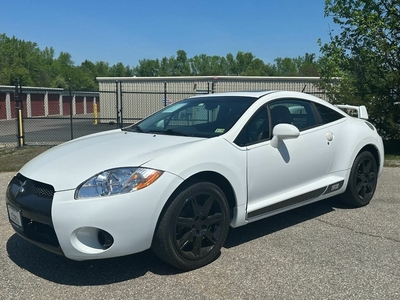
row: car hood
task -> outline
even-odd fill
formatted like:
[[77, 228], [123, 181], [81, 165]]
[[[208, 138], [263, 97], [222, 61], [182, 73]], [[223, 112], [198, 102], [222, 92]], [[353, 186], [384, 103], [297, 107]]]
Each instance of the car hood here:
[[136, 167], [162, 155], [167, 155], [179, 147], [204, 140], [200, 138], [185, 137], [129, 132], [123, 131], [118, 129], [76, 139], [53, 148], [41, 154], [26, 164], [19, 172], [27, 178], [50, 184], [54, 187], [56, 191], [74, 189], [80, 184], [91, 177], [100, 172], [111, 168], [131, 166]]

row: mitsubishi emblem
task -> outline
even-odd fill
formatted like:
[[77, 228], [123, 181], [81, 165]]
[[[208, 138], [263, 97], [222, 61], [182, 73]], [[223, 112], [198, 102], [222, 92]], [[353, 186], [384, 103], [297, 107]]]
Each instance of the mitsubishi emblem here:
[[27, 181], [25, 180], [26, 181], [22, 182], [21, 186], [19, 188], [18, 193], [24, 193], [25, 191], [25, 186]]

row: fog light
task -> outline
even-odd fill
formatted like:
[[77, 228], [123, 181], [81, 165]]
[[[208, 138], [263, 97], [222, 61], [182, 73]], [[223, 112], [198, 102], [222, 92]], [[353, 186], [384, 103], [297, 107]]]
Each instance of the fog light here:
[[103, 248], [104, 250], [109, 248], [113, 244], [114, 240], [112, 236], [107, 232], [103, 230], [99, 230], [98, 233], [97, 237], [100, 244]]

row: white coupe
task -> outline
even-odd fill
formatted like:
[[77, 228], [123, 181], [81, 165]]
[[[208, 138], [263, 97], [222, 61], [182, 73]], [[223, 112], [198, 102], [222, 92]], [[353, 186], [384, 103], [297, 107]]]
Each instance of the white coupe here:
[[[218, 255], [227, 235], [230, 226], [237, 227], [307, 204], [337, 195], [349, 204], [356, 207], [367, 205], [373, 196], [384, 161], [383, 143], [374, 126], [369, 121], [365, 107], [345, 106], [341, 109], [313, 96], [296, 92], [274, 91], [258, 91], [214, 94], [192, 97], [170, 105], [132, 126], [82, 137], [52, 148], [26, 164], [11, 181], [6, 192], [6, 204], [10, 221], [16, 232], [34, 244], [74, 260], [100, 259], [131, 254], [151, 248], [163, 260], [180, 269], [189, 270], [201, 267], [213, 261]], [[357, 117], [348, 116], [342, 109], [354, 109]]]

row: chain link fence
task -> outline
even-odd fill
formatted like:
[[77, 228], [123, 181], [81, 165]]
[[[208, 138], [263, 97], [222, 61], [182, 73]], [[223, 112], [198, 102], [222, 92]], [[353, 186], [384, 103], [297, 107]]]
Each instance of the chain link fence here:
[[37, 145], [56, 145], [89, 134], [122, 127], [136, 122], [169, 104], [174, 103], [184, 98], [200, 94], [246, 90], [284, 90], [301, 91], [325, 98], [324, 92], [318, 89], [319, 78], [245, 77], [233, 77], [225, 76], [221, 77], [203, 76], [201, 77], [130, 78], [98, 78], [99, 86], [99, 91], [74, 91], [61, 89], [24, 87], [17, 84], [13, 86], [0, 86], [0, 147], [13, 147]]
[[59, 89], [24, 87], [16, 85], [15, 87], [9, 86], [0, 86], [0, 147], [8, 146], [12, 147], [28, 145], [56, 145], [69, 140], [92, 133], [110, 129], [110, 126], [105, 126], [101, 124], [97, 126], [95, 118], [98, 114], [99, 92], [95, 92], [67, 91]]

